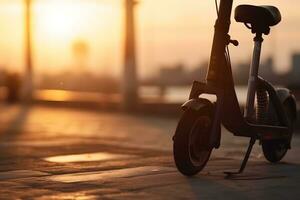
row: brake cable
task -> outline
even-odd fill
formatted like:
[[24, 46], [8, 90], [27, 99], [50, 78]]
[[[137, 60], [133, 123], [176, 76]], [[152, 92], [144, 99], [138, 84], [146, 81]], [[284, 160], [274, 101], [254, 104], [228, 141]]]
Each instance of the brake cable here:
[[[228, 45], [226, 45], [225, 53], [226, 61], [227, 59], [227, 64], [231, 65], [231, 61], [229, 49]], [[215, 0], [215, 5], [217, 16], [219, 16], [219, 9], [218, 0]]]

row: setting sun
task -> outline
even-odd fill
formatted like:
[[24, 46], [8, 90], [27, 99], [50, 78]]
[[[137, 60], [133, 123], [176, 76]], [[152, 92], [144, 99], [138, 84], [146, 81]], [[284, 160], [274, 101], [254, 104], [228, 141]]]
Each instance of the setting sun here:
[[[99, 1], [63, 0], [54, 0], [50, 1], [38, 0], [33, 5], [32, 10], [33, 18], [32, 28], [35, 40], [34, 44], [38, 54], [35, 63], [39, 66], [43, 66], [40, 70], [50, 71], [65, 70], [67, 66], [74, 65], [74, 55], [72, 55], [72, 49], [73, 43], [79, 39], [84, 41], [91, 48], [90, 54], [97, 54], [88, 56], [92, 60], [87, 60], [90, 69], [99, 67], [98, 63], [107, 62], [104, 60], [110, 57], [114, 48], [118, 48], [122, 37], [121, 28], [122, 30], [122, 9], [120, 9], [120, 2], [103, 1], [103, 3], [99, 3]], [[44, 64], [46, 59], [47, 61], [47, 69]]]
[[43, 21], [45, 29], [43, 30], [45, 31], [52, 35], [59, 36], [69, 36], [73, 34], [73, 28], [76, 25], [74, 19], [69, 15], [67, 15], [63, 13], [57, 13], [53, 14], [50, 12], [46, 12], [42, 18], [41, 20]]
[[37, 2], [34, 8], [34, 13], [37, 15], [36, 20], [37, 29], [41, 29], [45, 34], [56, 37], [72, 38], [73, 37], [84, 33], [94, 31], [90, 26], [91, 24], [95, 24], [103, 29], [110, 28], [115, 25], [110, 18], [111, 14], [114, 10], [111, 4], [96, 4], [92, 2], [84, 2], [64, 1], [59, 1], [55, 0], [53, 1], [37, 1]]

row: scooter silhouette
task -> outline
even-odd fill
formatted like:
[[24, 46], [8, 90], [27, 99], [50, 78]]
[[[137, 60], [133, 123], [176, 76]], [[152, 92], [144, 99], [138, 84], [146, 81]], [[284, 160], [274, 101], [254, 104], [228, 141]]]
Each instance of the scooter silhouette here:
[[[236, 136], [248, 137], [250, 140], [249, 146], [239, 170], [236, 172], [224, 172], [230, 175], [243, 173], [255, 142], [259, 139], [265, 158], [270, 162], [275, 163], [280, 161], [291, 147], [291, 143], [293, 132], [293, 127], [297, 116], [296, 103], [295, 98], [288, 89], [282, 88], [276, 88], [259, 76], [259, 67], [261, 48], [263, 41], [263, 35], [269, 35], [271, 27], [277, 25], [281, 20], [281, 15], [279, 10], [273, 6], [264, 6], [242, 5], [238, 6], [235, 10], [235, 20], [245, 24], [251, 31], [255, 35], [254, 40], [254, 48], [251, 66], [249, 75], [247, 99], [244, 112], [241, 111], [234, 87], [228, 44], [232, 44], [238, 47], [238, 41], [232, 40], [229, 34], [231, 16], [233, 0], [220, 0], [220, 6], [216, 5], [218, 16], [215, 25], [215, 30], [208, 72], [205, 83], [194, 81], [189, 99], [182, 107], [184, 112], [178, 124], [173, 140], [173, 150], [175, 163], [179, 171], [183, 174], [189, 176], [195, 175], [204, 168], [210, 156], [213, 149], [220, 147], [221, 133], [221, 124]], [[216, 95], [216, 101], [213, 102], [200, 96], [204, 94]]]

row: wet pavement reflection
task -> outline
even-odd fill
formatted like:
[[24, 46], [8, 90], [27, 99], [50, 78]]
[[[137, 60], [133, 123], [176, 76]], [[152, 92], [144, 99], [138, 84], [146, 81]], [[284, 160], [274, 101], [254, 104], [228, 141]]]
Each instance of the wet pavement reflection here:
[[96, 153], [77, 154], [71, 155], [66, 155], [56, 156], [44, 158], [44, 160], [48, 161], [49, 162], [65, 163], [78, 162], [84, 162], [103, 161], [108, 160], [127, 159], [137, 157], [133, 155], [118, 154], [106, 153], [102, 152], [98, 152]]

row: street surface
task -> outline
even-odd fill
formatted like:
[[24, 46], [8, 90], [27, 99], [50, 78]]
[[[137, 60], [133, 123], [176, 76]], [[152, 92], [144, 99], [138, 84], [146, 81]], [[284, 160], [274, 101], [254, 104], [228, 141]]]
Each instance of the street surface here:
[[300, 199], [300, 137], [296, 135], [292, 149], [281, 164], [274, 165], [265, 161], [258, 143], [255, 147], [245, 173], [233, 179], [228, 179], [222, 172], [237, 169], [243, 156], [248, 143], [247, 139], [234, 137], [224, 130], [222, 136], [222, 148], [213, 152], [211, 159], [203, 172], [192, 178], [187, 178], [178, 173], [173, 163], [171, 138], [174, 132], [178, 119], [174, 118], [140, 115], [131, 115], [115, 112], [96, 112], [73, 109], [37, 106], [29, 108], [17, 106], [8, 106], [2, 105], [0, 117], [0, 167], [0, 199], [35, 199], [39, 200], [48, 199], [78, 199], [82, 200], [105, 199], [245, 199]]

